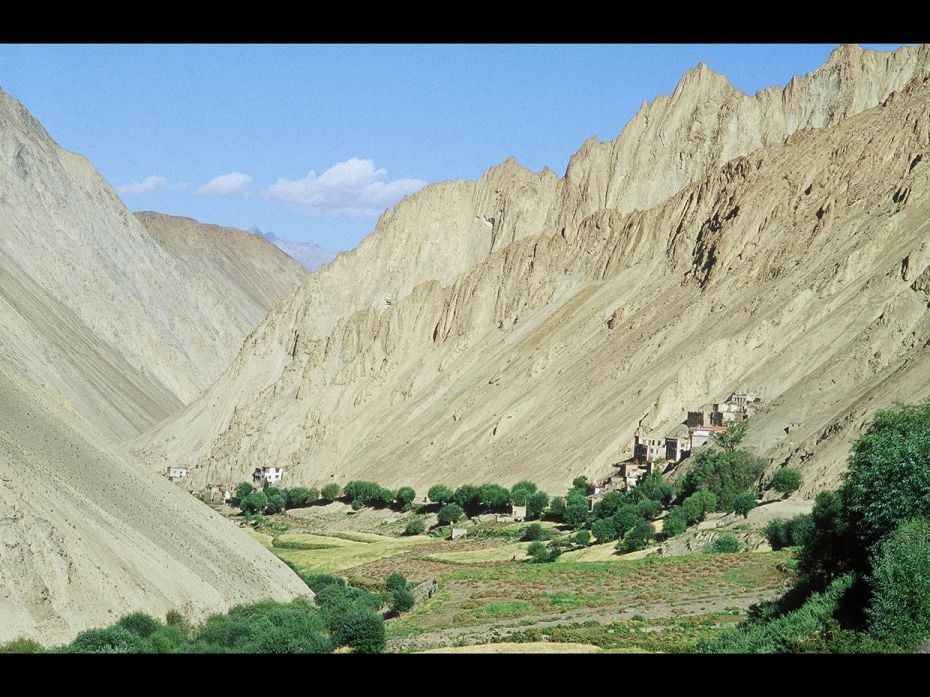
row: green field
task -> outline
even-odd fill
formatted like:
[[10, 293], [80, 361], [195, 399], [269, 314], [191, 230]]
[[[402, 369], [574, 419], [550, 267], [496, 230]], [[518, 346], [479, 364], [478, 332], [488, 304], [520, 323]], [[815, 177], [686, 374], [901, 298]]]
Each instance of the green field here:
[[789, 551], [632, 559], [616, 555], [610, 545], [596, 545], [564, 555], [552, 564], [526, 564], [526, 542], [514, 542], [511, 530], [498, 526], [479, 538], [451, 541], [422, 536], [392, 537], [361, 531], [342, 531], [331, 534], [291, 532], [274, 537], [255, 535], [277, 555], [305, 572], [339, 574], [366, 585], [382, 583], [389, 574], [398, 570], [414, 583], [436, 578], [440, 591], [387, 624], [389, 650], [406, 652], [465, 645], [524, 642], [537, 648], [541, 642], [621, 652], [675, 652], [692, 650], [697, 642], [741, 620], [750, 604], [779, 595], [791, 580]]

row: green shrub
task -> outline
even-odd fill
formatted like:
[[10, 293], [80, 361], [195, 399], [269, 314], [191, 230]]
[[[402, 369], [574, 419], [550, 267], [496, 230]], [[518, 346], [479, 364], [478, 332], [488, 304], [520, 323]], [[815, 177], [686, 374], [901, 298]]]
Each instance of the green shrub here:
[[675, 507], [670, 510], [664, 520], [663, 529], [663, 533], [666, 538], [671, 538], [684, 532], [687, 526], [687, 515], [681, 507]]
[[660, 513], [662, 506], [658, 501], [648, 498], [647, 498], [640, 501], [637, 505], [638, 514], [644, 519], [648, 520], [652, 520]]
[[404, 530], [404, 535], [411, 536], [423, 534], [426, 528], [423, 518], [417, 515], [415, 515], [407, 520]]
[[566, 506], [565, 499], [562, 497], [554, 497], [551, 501], [549, 507], [549, 516], [557, 520], [562, 520], [565, 514]]
[[45, 651], [44, 647], [38, 642], [34, 640], [25, 638], [18, 638], [0, 645], [0, 654], [13, 654], [42, 653]]
[[792, 542], [790, 538], [790, 529], [786, 520], [782, 519], [773, 519], [767, 523], [763, 533], [766, 539], [771, 546], [773, 550], [779, 550], [786, 547], [791, 546]]
[[695, 458], [695, 464], [683, 480], [682, 493], [685, 497], [689, 497], [700, 489], [707, 489], [716, 496], [716, 503], [720, 510], [731, 510], [735, 498], [752, 487], [766, 466], [767, 462], [744, 451], [735, 451], [727, 452], [704, 449]]
[[563, 517], [565, 523], [574, 529], [581, 527], [587, 521], [589, 510], [589, 502], [585, 495], [573, 492], [568, 496]]
[[286, 509], [286, 496], [282, 491], [271, 485], [267, 485], [264, 490], [267, 501], [264, 511], [266, 515], [273, 515]]
[[531, 563], [544, 563], [549, 561], [549, 553], [545, 544], [540, 541], [534, 541], [527, 547], [527, 553], [531, 558]]
[[773, 477], [771, 483], [772, 488], [781, 493], [786, 495], [795, 491], [800, 487], [801, 481], [801, 475], [799, 471], [795, 469], [785, 467], [778, 470]]
[[483, 508], [492, 511], [502, 511], [509, 505], [511, 496], [510, 491], [500, 485], [487, 483], [480, 487], [480, 501]]
[[372, 611], [356, 610], [351, 612], [343, 618], [334, 637], [338, 645], [351, 646], [356, 653], [382, 653], [385, 645], [385, 631], [383, 618]]
[[467, 484], [459, 487], [454, 494], [454, 502], [465, 511], [468, 511], [471, 516], [481, 510], [481, 490], [476, 486]]
[[523, 534], [522, 539], [525, 541], [538, 541], [542, 539], [544, 532], [542, 526], [537, 522], [526, 527]]
[[598, 543], [605, 543], [617, 539], [619, 535], [615, 524], [612, 518], [603, 518], [592, 522], [591, 530]]
[[315, 504], [319, 498], [319, 491], [314, 488], [295, 487], [284, 490], [286, 498], [286, 509], [296, 508], [305, 507]]
[[715, 535], [714, 539], [705, 548], [705, 553], [736, 553], [741, 551], [741, 545], [735, 534], [728, 532], [722, 532]]
[[580, 530], [575, 534], [574, 539], [575, 544], [585, 547], [589, 545], [591, 537], [591, 533], [587, 530]]
[[894, 641], [904, 648], [911, 650], [930, 637], [930, 522], [925, 517], [905, 522], [881, 542], [872, 568], [871, 583], [873, 591], [872, 603], [867, 612], [869, 631], [881, 640]]
[[407, 587], [392, 590], [392, 598], [391, 611], [396, 614], [408, 611], [415, 605], [415, 598]]
[[387, 577], [386, 584], [388, 591], [393, 591], [397, 589], [405, 589], [409, 586], [407, 580], [400, 572], [393, 572]]
[[616, 530], [616, 537], [621, 537], [643, 519], [637, 506], [633, 504], [624, 504], [616, 510], [611, 519]]
[[624, 534], [622, 540], [618, 545], [618, 549], [623, 552], [627, 553], [644, 549], [655, 536], [655, 530], [651, 522], [640, 519], [634, 526]]
[[613, 491], [609, 491], [596, 501], [594, 505], [593, 512], [595, 519], [603, 519], [612, 517], [621, 506], [630, 503], [630, 498], [625, 492]]
[[432, 502], [440, 505], [444, 505], [448, 503], [452, 503], [455, 499], [455, 494], [450, 488], [440, 484], [431, 487], [428, 491], [428, 499]]
[[252, 484], [248, 482], [241, 482], [236, 485], [235, 491], [235, 495], [236, 499], [240, 502], [246, 498], [252, 493], [254, 489]]
[[354, 509], [358, 510], [355, 506], [355, 502], [360, 502], [361, 506], [386, 506], [391, 504], [395, 497], [394, 492], [384, 488], [375, 482], [362, 480], [354, 480], [347, 483], [344, 488], [344, 495], [348, 497], [352, 500]]
[[444, 505], [438, 512], [437, 517], [440, 524], [445, 525], [450, 525], [455, 523], [462, 519], [464, 512], [461, 506], [455, 503]]
[[755, 490], [751, 490], [739, 494], [733, 501], [731, 505], [731, 510], [735, 513], [747, 519], [749, 512], [757, 506], [756, 494]]
[[519, 506], [528, 505], [528, 500], [531, 495], [537, 491], [537, 485], [531, 481], [523, 480], [513, 486], [510, 493], [512, 503]]
[[139, 636], [145, 638], [150, 636], [162, 628], [162, 624], [157, 620], [144, 612], [135, 612], [123, 616], [117, 621], [115, 626], [121, 627], [133, 632]]
[[536, 491], [527, 497], [527, 518], [532, 519], [539, 519], [549, 504], [549, 497], [547, 493], [542, 491]]
[[119, 626], [114, 625], [105, 629], [89, 629], [79, 633], [72, 643], [68, 646], [67, 651], [73, 653], [142, 653], [146, 647], [144, 639], [134, 632]]
[[339, 485], [335, 483], [331, 483], [324, 486], [321, 491], [321, 496], [326, 502], [331, 503], [335, 501], [340, 497], [341, 489]]
[[245, 499], [240, 500], [239, 506], [243, 513], [252, 514], [262, 513], [268, 505], [268, 500], [266, 495], [262, 490], [257, 490], [248, 495]]
[[703, 520], [706, 514], [716, 509], [717, 505], [717, 499], [714, 493], [706, 489], [699, 489], [682, 501], [682, 509], [686, 516], [688, 524], [693, 524]]
[[396, 502], [402, 506], [400, 507], [406, 507], [411, 506], [416, 496], [416, 493], [414, 489], [410, 487], [401, 487], [396, 494]]
[[[322, 573], [320, 574], [310, 574], [302, 575], [301, 578], [304, 582], [315, 594], [319, 595], [324, 588], [331, 586], [343, 589], [347, 586], [345, 579], [334, 575]], [[318, 597], [316, 602], [320, 602]]]
[[667, 506], [671, 501], [674, 495], [673, 488], [664, 478], [654, 463], [654, 468], [652, 472], [644, 478], [643, 482], [634, 489], [635, 494], [657, 502], [662, 506]]

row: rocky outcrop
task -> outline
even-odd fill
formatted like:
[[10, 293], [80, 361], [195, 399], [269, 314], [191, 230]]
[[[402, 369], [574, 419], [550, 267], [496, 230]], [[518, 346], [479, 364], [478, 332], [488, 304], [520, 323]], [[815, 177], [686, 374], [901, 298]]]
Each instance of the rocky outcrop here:
[[509, 161], [473, 183], [455, 182], [428, 187], [387, 214], [360, 248], [313, 275], [247, 339], [239, 356], [203, 398], [135, 443], [153, 467], [170, 460], [191, 463], [197, 478], [237, 477], [263, 461], [287, 465], [293, 482], [319, 483], [361, 477], [397, 485], [493, 480], [508, 484], [528, 476], [551, 490], [564, 489], [575, 475], [601, 475], [627, 454], [637, 423], [653, 431], [675, 426], [686, 410], [744, 386], [762, 391], [769, 407], [755, 418], [749, 441], [777, 465], [787, 461], [807, 471], [804, 494], [837, 482], [850, 440], [874, 409], [897, 399], [930, 396], [930, 368], [923, 359], [928, 335], [927, 304], [902, 276], [901, 260], [918, 252], [926, 238], [926, 167], [928, 128], [927, 47], [903, 49], [889, 56], [843, 47], [818, 72], [748, 98], [703, 66], [687, 75], [673, 95], [643, 109], [614, 144], [585, 143], [562, 180], [549, 172], [531, 174]]

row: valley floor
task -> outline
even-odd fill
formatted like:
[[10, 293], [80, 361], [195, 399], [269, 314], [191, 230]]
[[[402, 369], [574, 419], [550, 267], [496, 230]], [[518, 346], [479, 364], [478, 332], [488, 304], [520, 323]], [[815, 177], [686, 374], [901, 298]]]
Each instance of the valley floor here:
[[413, 585], [435, 579], [439, 590], [406, 613], [387, 622], [388, 652], [416, 652], [445, 648], [474, 647], [476, 651], [515, 652], [524, 643], [527, 651], [687, 652], [695, 649], [697, 642], [739, 622], [752, 604], [780, 596], [791, 583], [791, 553], [763, 551], [728, 554], [700, 553], [676, 556], [621, 555], [613, 551], [614, 542], [567, 553], [552, 564], [526, 564], [526, 542], [513, 541], [524, 524], [489, 524], [469, 529], [480, 536], [452, 541], [425, 536], [399, 537], [405, 515], [385, 510], [365, 509], [356, 513], [340, 503], [292, 511], [269, 520], [252, 534], [277, 555], [303, 571], [343, 575], [353, 584], [377, 587], [391, 572], [400, 571]]

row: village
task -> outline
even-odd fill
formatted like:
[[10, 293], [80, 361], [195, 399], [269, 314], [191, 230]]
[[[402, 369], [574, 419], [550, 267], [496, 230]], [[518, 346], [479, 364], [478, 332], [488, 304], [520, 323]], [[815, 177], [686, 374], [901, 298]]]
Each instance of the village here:
[[[661, 473], [665, 474], [679, 466], [682, 462], [711, 442], [715, 436], [725, 433], [729, 424], [744, 421], [759, 411], [764, 405], [761, 395], [752, 391], [731, 393], [725, 401], [706, 405], [697, 410], [687, 412], [686, 419], [670, 433], [663, 435], [642, 433], [638, 428], [633, 438], [632, 455], [625, 460], [615, 464], [616, 473], [589, 486], [588, 495], [592, 511], [596, 501], [611, 491], [624, 491], [634, 488], [657, 467], [662, 467]], [[208, 504], [232, 504], [235, 497], [235, 483], [209, 484], [193, 494]], [[286, 474], [286, 467], [267, 465], [255, 468], [252, 474], [253, 488], [260, 489], [267, 485], [276, 487], [281, 485]], [[491, 518], [500, 523], [523, 522], [526, 516], [526, 506], [512, 506], [509, 514], [486, 514], [487, 519], [475, 522], [489, 522]], [[188, 468], [167, 466], [164, 474], [170, 481], [181, 484], [187, 480], [190, 473]], [[453, 530], [453, 539], [457, 533], [464, 535], [463, 531]]]

